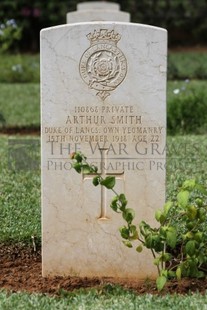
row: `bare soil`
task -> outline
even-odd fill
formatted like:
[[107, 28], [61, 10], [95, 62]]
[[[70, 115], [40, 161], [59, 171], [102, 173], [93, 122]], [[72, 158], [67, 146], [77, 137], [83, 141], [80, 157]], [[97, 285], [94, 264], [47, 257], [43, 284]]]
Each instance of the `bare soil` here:
[[14, 126], [12, 127], [0, 127], [0, 134], [13, 135], [19, 134], [20, 135], [40, 135], [40, 127], [38, 126]]
[[207, 46], [203, 45], [198, 45], [196, 46], [178, 46], [170, 48], [169, 49], [170, 52], [185, 52], [187, 53], [189, 52], [198, 53], [196, 52], [201, 53], [206, 53], [207, 51]]
[[[15, 292], [18, 291], [22, 291], [44, 293], [55, 295], [59, 295], [62, 290], [73, 291], [82, 288], [91, 288], [102, 289], [105, 284], [118, 284], [124, 288], [133, 290], [137, 294], [151, 293], [152, 294], [158, 294], [156, 288], [155, 281], [150, 280], [138, 281], [126, 279], [112, 278], [93, 278], [65, 277], [43, 278], [41, 274], [41, 253], [40, 249], [34, 250], [33, 248], [22, 245], [0, 245], [0, 289], [4, 289]], [[175, 280], [168, 283], [164, 290], [159, 294], [173, 293], [184, 294], [198, 291], [202, 293], [205, 293], [207, 289], [207, 280], [189, 279], [184, 279], [179, 282]]]

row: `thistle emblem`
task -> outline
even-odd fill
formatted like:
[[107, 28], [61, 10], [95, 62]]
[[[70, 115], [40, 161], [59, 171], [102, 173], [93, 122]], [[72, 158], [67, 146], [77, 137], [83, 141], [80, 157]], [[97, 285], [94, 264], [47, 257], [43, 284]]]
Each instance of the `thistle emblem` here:
[[99, 31], [95, 30], [93, 33], [89, 33], [87, 37], [90, 42], [90, 46], [84, 53], [81, 58], [79, 66], [81, 76], [83, 80], [91, 89], [98, 90], [96, 94], [104, 101], [106, 97], [110, 95], [110, 92], [114, 90], [119, 84], [121, 84], [125, 77], [127, 72], [127, 62], [125, 57], [123, 53], [117, 46], [118, 41], [121, 39], [121, 35], [117, 33], [113, 30], [110, 31], [106, 29], [100, 29]]

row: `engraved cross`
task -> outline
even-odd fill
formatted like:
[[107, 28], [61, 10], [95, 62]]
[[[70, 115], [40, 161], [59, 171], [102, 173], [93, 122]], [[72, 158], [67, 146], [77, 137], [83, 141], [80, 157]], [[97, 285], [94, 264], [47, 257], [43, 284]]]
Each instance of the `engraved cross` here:
[[[95, 175], [99, 175], [103, 178], [105, 178], [107, 176], [113, 176], [117, 179], [122, 179], [123, 181], [124, 172], [111, 173], [107, 172], [106, 168], [107, 166], [107, 159], [108, 149], [104, 148], [100, 148], [101, 158], [101, 172], [96, 174], [87, 174], [83, 175], [83, 180], [93, 179]], [[107, 211], [107, 189], [105, 186], [101, 185], [101, 211], [100, 215], [98, 219], [100, 219], [104, 220], [108, 219], [106, 209]]]

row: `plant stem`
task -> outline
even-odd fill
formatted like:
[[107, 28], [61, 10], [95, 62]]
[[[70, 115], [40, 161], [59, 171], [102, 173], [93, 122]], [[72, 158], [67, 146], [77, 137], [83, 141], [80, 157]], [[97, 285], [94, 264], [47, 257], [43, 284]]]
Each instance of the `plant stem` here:
[[[156, 258], [156, 256], [153, 249], [150, 249], [154, 258], [155, 260]], [[158, 272], [159, 276], [161, 273], [159, 265], [157, 265]]]

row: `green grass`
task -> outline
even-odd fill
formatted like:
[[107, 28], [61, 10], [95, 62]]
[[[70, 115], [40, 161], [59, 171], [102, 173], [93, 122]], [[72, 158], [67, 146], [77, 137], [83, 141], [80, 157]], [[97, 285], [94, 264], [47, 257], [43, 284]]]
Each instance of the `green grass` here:
[[39, 55], [26, 55], [28, 54], [21, 55], [23, 54], [15, 55], [9, 55], [3, 54], [2, 56], [1, 54], [0, 71], [0, 83], [14, 83], [19, 82], [24, 83], [31, 82], [35, 83], [36, 82], [38, 83], [40, 79], [40, 72]]
[[[188, 135], [184, 136], [168, 136], [167, 141], [167, 158], [170, 162], [174, 157], [183, 162], [179, 162], [180, 169], [186, 170], [182, 173], [185, 178], [190, 177], [195, 174], [202, 179], [207, 179], [206, 160], [207, 139], [205, 135]], [[169, 175], [172, 171], [168, 171]]]
[[[37, 145], [32, 153], [28, 153], [29, 159], [29, 163], [37, 163], [37, 169], [31, 170], [26, 166], [25, 170], [20, 170], [16, 169], [15, 165], [8, 166], [8, 154], [13, 156], [11, 152], [15, 146], [8, 147], [8, 136], [0, 136], [0, 177], [1, 181], [0, 186], [0, 219], [1, 223], [0, 228], [0, 242], [12, 243], [24, 241], [27, 245], [31, 243], [31, 236], [35, 235], [38, 243], [40, 243], [41, 234], [40, 225], [40, 170], [38, 164], [40, 161], [39, 147]], [[184, 180], [188, 178], [196, 178], [201, 182], [206, 184], [207, 176], [207, 164], [206, 157], [207, 141], [206, 136], [180, 136], [176, 137], [169, 137], [167, 147], [168, 158], [167, 163], [167, 198], [173, 198], [176, 193], [176, 188], [181, 185]], [[17, 168], [22, 168], [21, 164], [25, 164], [28, 159], [24, 160], [23, 153], [18, 153], [19, 144], [17, 144], [14, 152], [17, 156], [14, 160], [13, 164], [17, 163]], [[17, 137], [12, 138], [22, 141], [34, 139], [35, 141], [39, 141], [39, 138], [29, 137]]]
[[[168, 81], [167, 86], [167, 98], [168, 100], [172, 100], [175, 96], [176, 97], [185, 92], [189, 89], [192, 89], [195, 93], [197, 89], [198, 90], [204, 89], [205, 91], [206, 89], [206, 81], [194, 80], [186, 80], [188, 81], [183, 80], [181, 81], [175, 80], [173, 81]], [[176, 90], [179, 89], [179, 93], [177, 94], [173, 92]], [[207, 95], [207, 90], [206, 93]]]
[[172, 80], [173, 79], [179, 79], [183, 80], [188, 78], [189, 79], [207, 79], [207, 52], [169, 52], [168, 57], [168, 79]]
[[4, 126], [9, 127], [15, 127], [19, 126], [20, 127], [24, 126], [31, 127], [40, 127], [40, 88], [39, 84], [35, 83], [29, 83], [27, 84], [0, 84], [0, 127], [4, 125]]
[[154, 296], [149, 294], [143, 295], [135, 295], [133, 292], [127, 291], [117, 286], [108, 285], [101, 290], [91, 290], [85, 291], [81, 290], [71, 293], [63, 292], [61, 298], [57, 297], [46, 296], [42, 294], [14, 293], [8, 293], [4, 291], [0, 292], [0, 308], [3, 310], [12, 309], [23, 310], [59, 310], [57, 309], [66, 310], [121, 310], [125, 309], [132, 310], [138, 309], [143, 310], [156, 310], [158, 309], [163, 310], [167, 309], [198, 310], [203, 310], [207, 309], [207, 295], [195, 294], [191, 294], [183, 296], [181, 295], [176, 295]]
[[[19, 155], [13, 147], [14, 153], [9, 153], [8, 140], [7, 136], [1, 136], [0, 139], [0, 193], [0, 242], [23, 242], [30, 243], [32, 234], [40, 242], [41, 227], [40, 229], [40, 169], [29, 170], [27, 166], [25, 170], [15, 170], [13, 164], [10, 168], [9, 164], [13, 163], [11, 160], [16, 154], [21, 161], [21, 162], [25, 163], [25, 159], [21, 157], [21, 152]], [[36, 161], [40, 162], [39, 148], [37, 147], [35, 151], [35, 157]], [[19, 137], [19, 139], [27, 140], [32, 138], [26, 137]], [[14, 138], [18, 140], [18, 136]], [[8, 138], [11, 140], [12, 137]]]
[[207, 185], [207, 163], [206, 156], [207, 144], [207, 140], [205, 135], [195, 136], [189, 135], [187, 136], [177, 136], [173, 137], [169, 136], [167, 139], [167, 182], [166, 186], [167, 198], [171, 199], [176, 193], [176, 188], [182, 185], [182, 184], [185, 179], [196, 178], [198, 181]]
[[207, 94], [206, 81], [181, 81], [172, 81], [168, 82], [167, 105], [167, 128], [169, 134], [203, 134], [207, 132]]

